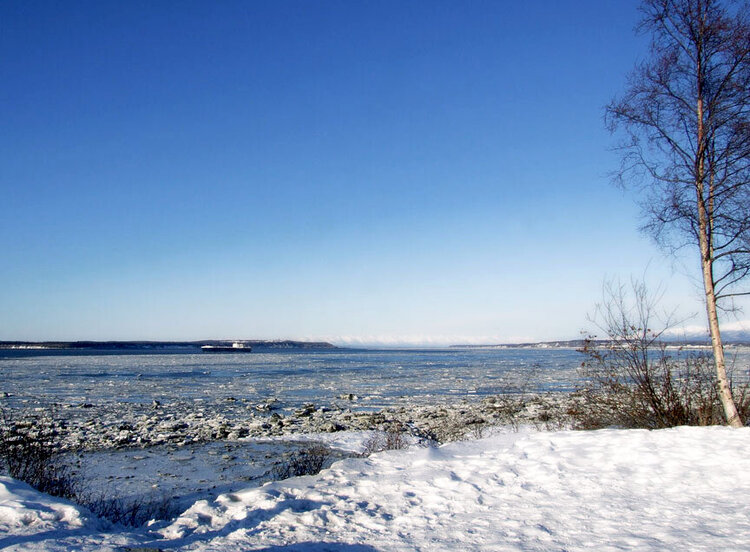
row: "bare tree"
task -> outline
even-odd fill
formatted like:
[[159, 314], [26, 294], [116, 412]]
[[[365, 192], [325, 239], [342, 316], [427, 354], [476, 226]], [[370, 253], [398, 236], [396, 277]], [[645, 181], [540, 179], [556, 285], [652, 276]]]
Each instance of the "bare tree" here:
[[733, 308], [733, 297], [750, 294], [742, 285], [750, 270], [750, 11], [747, 3], [713, 0], [644, 0], [641, 7], [643, 17], [640, 28], [652, 37], [649, 60], [639, 64], [630, 76], [625, 94], [607, 106], [606, 117], [612, 131], [623, 131], [626, 138], [621, 144], [622, 164], [617, 174], [620, 183], [640, 186], [645, 193], [644, 210], [647, 221], [643, 228], [671, 253], [687, 246], [694, 247], [699, 254], [706, 308], [719, 392], [727, 422], [736, 427], [743, 425], [733, 400], [726, 372], [718, 311]]

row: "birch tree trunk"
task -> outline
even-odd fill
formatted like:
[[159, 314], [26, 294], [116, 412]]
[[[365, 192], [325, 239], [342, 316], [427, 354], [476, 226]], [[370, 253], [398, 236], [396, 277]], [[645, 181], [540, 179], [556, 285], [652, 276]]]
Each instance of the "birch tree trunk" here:
[[[718, 317], [713, 266], [714, 258], [713, 234], [715, 215], [713, 211], [714, 201], [713, 173], [710, 175], [707, 193], [705, 189], [706, 175], [706, 156], [708, 152], [708, 141], [706, 137], [704, 117], [704, 79], [702, 59], [703, 55], [703, 41], [696, 38], [697, 68], [696, 140], [695, 173], [696, 204], [698, 216], [698, 234], [705, 299], [705, 303], [717, 380], [716, 385], [728, 425], [735, 427], [743, 427], [737, 410], [727, 376], [723, 346]], [[713, 170], [713, 165], [709, 162], [709, 172]]]
[[718, 318], [709, 245], [706, 237], [705, 216], [700, 223], [700, 240], [701, 258], [705, 296], [705, 301], [717, 380], [717, 384], [719, 395], [724, 411], [727, 422], [731, 427], [742, 427], [743, 425], [738, 413], [732, 394], [727, 375], [723, 346]]

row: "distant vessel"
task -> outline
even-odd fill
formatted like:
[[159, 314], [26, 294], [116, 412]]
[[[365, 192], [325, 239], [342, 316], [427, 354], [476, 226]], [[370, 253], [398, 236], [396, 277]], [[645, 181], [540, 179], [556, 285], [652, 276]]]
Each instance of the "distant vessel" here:
[[248, 353], [252, 351], [252, 347], [239, 342], [234, 342], [231, 346], [215, 345], [207, 345], [201, 346], [202, 352], [211, 353]]

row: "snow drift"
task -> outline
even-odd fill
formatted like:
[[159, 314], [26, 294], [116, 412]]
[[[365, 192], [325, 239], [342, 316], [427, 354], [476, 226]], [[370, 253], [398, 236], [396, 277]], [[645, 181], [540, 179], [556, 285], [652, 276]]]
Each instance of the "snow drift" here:
[[750, 429], [688, 427], [657, 431], [627, 430], [504, 433], [482, 440], [455, 443], [438, 448], [380, 453], [369, 458], [344, 460], [318, 475], [292, 479], [217, 497], [215, 501], [199, 501], [167, 526], [132, 533], [98, 532], [79, 510], [57, 519], [45, 518], [37, 527], [46, 534], [32, 543], [13, 537], [31, 531], [35, 524], [18, 524], [21, 508], [34, 512], [34, 501], [49, 509], [51, 501], [10, 480], [1, 480], [0, 527], [10, 535], [0, 540], [14, 550], [58, 550], [61, 544], [83, 550], [117, 549], [124, 544], [176, 550], [333, 550], [351, 552], [373, 551], [458, 550], [536, 551], [541, 550], [750, 550]]

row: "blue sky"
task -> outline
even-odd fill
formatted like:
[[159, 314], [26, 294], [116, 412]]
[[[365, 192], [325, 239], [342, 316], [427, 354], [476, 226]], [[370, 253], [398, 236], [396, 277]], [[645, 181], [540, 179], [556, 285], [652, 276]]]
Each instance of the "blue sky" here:
[[136, 339], [291, 338], [379, 344], [511, 341], [577, 337], [599, 296], [603, 278], [643, 273], [666, 286], [665, 304], [700, 313], [699, 293], [684, 269], [660, 253], [641, 233], [634, 197], [611, 186], [607, 174], [618, 164], [602, 120], [603, 106], [622, 89], [626, 74], [645, 50], [644, 38], [635, 36], [636, 3], [615, 0], [540, 2], [4, 2], [0, 4], [0, 237], [3, 253], [0, 269], [0, 339]]

